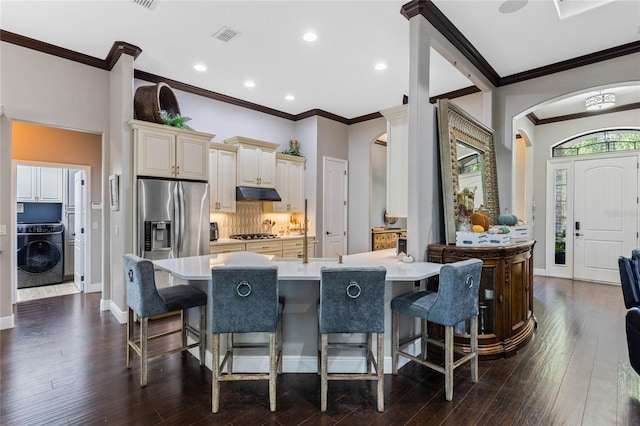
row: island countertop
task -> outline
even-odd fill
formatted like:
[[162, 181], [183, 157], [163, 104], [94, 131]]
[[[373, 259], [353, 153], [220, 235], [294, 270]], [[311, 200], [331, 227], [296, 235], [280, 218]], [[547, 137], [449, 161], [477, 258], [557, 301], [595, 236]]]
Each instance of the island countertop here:
[[395, 249], [389, 249], [343, 256], [343, 263], [339, 264], [337, 259], [311, 258], [308, 263], [303, 263], [301, 259], [277, 259], [273, 257], [249, 252], [240, 252], [158, 260], [154, 261], [155, 266], [170, 273], [176, 277], [186, 280], [207, 280], [211, 278], [211, 270], [214, 266], [233, 265], [250, 266], [248, 265], [268, 264], [278, 266], [278, 280], [307, 281], [320, 281], [322, 267], [383, 266], [387, 269], [386, 281], [418, 281], [438, 274], [442, 265], [429, 262], [418, 262], [406, 263], [401, 261], [395, 253]]

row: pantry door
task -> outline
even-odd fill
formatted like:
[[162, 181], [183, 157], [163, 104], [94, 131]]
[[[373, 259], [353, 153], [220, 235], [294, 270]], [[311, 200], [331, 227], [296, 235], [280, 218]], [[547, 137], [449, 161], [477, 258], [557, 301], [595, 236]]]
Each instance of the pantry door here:
[[324, 186], [323, 191], [323, 250], [322, 257], [327, 258], [336, 258], [340, 255], [347, 255], [347, 192], [348, 164], [345, 160], [333, 158], [323, 157], [323, 173], [324, 177], [323, 182]]
[[618, 257], [623, 255], [629, 257], [632, 251], [638, 244], [638, 156], [629, 156], [603, 159], [579, 160], [574, 162], [575, 190], [573, 223], [574, 241], [574, 279], [619, 283]]

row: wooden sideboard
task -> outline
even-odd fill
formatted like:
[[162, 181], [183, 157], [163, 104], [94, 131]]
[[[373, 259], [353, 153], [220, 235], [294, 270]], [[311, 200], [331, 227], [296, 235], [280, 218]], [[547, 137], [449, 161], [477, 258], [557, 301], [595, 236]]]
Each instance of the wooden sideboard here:
[[[480, 310], [478, 351], [481, 359], [493, 359], [515, 355], [518, 350], [529, 342], [537, 325], [533, 311], [533, 251], [535, 240], [506, 246], [492, 247], [462, 247], [451, 245], [432, 244], [428, 246], [427, 253], [428, 261], [438, 263], [450, 263], [471, 258], [477, 258], [483, 261], [479, 300]], [[468, 325], [464, 324], [457, 327], [455, 331], [455, 347], [469, 352], [469, 342]], [[443, 338], [443, 327], [430, 323], [429, 333], [431, 337]], [[437, 277], [427, 282], [427, 289], [436, 291], [438, 286]]]
[[406, 229], [390, 229], [372, 228], [372, 240], [371, 249], [372, 251], [383, 250], [397, 247], [398, 238], [406, 238]]

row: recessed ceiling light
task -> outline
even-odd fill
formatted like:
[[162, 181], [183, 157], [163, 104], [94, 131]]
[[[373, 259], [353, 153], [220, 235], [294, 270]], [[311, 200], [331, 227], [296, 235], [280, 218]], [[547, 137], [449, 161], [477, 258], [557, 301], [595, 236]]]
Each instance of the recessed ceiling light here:
[[202, 72], [206, 71], [207, 69], [205, 65], [203, 64], [197, 63], [199, 64], [195, 64], [193, 68], [197, 71]]
[[285, 98], [287, 101], [291, 101], [295, 100], [295, 97], [293, 95], [289, 94], [285, 96]]
[[255, 82], [254, 82], [250, 80], [249, 80], [244, 83], [245, 88], [246, 87], [251, 88], [255, 87]]
[[308, 42], [312, 42], [317, 40], [317, 38], [318, 38], [316, 34], [312, 32], [308, 32], [303, 35], [303, 39]]
[[379, 71], [384, 70], [387, 68], [387, 64], [385, 63], [378, 63], [373, 67], [376, 68], [374, 69]]

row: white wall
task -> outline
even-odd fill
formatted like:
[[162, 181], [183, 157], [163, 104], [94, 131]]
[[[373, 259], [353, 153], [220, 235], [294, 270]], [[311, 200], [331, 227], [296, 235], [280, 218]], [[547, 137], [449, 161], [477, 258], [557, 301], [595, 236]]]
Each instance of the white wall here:
[[[2, 122], [0, 145], [0, 199], [7, 201], [12, 198], [11, 154], [11, 120], [17, 120], [93, 133], [103, 134], [103, 141], [109, 141], [109, 72], [44, 54], [1, 41], [0, 82], [0, 103], [4, 109], [5, 116], [1, 118]], [[13, 269], [10, 255], [2, 255], [0, 259], [0, 329], [13, 322], [10, 273]], [[88, 223], [95, 223], [97, 228], [92, 231], [91, 252], [92, 254], [90, 283], [103, 283], [101, 263], [103, 236], [102, 210], [90, 210]], [[15, 224], [14, 204], [3, 201], [0, 205], [0, 224], [7, 225], [7, 235], [0, 236], [0, 249], [7, 254], [16, 252], [14, 234], [10, 231]], [[92, 201], [101, 203], [104, 184], [104, 171], [103, 181], [92, 182]]]

